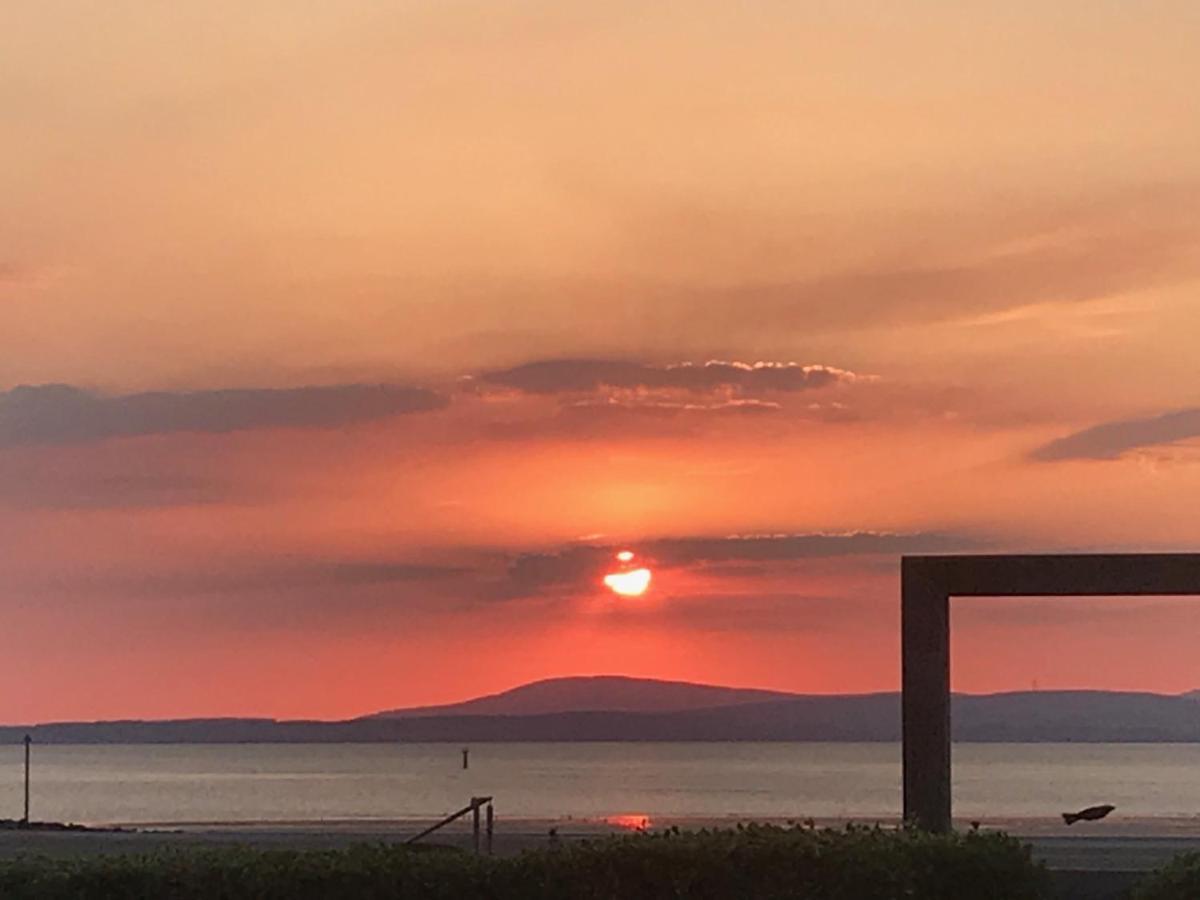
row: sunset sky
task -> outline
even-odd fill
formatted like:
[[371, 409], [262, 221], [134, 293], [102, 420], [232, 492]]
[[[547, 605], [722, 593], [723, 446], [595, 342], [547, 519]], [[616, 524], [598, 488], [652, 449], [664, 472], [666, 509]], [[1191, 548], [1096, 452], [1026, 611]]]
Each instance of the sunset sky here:
[[[7, 673], [0, 722], [213, 715], [340, 717], [409, 704], [447, 702], [553, 675], [616, 673], [815, 692], [897, 689], [900, 553], [1029, 550], [1200, 550], [1200, 11], [1195, 0], [1011, 2], [507, 0], [44, 1], [0, 5], [0, 653]], [[1200, 687], [1200, 599], [965, 600], [954, 605], [954, 687], [963, 691], [1099, 686], [1179, 691]], [[654, 571], [647, 594], [623, 599], [602, 585], [619, 549]]]

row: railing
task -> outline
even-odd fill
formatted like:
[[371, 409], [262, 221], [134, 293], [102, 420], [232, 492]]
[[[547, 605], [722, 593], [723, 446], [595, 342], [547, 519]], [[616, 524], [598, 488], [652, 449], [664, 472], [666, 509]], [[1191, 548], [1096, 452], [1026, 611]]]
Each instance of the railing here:
[[[481, 829], [486, 840], [484, 851], [490, 856], [493, 851], [494, 817], [493, 797], [472, 797], [468, 805], [446, 817], [418, 834], [406, 840], [404, 844], [413, 844], [469, 813], [473, 815], [473, 847], [476, 854], [481, 853]], [[481, 823], [481, 818], [485, 818], [485, 823]]]

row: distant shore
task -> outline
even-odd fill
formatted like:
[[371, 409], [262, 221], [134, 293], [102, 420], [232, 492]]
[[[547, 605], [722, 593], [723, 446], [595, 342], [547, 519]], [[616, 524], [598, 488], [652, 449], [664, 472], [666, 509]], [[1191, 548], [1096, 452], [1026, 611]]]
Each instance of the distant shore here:
[[53, 821], [29, 821], [22, 819], [0, 819], [0, 831], [45, 832], [108, 832], [125, 830], [117, 826], [94, 826]]
[[[900, 696], [897, 692], [833, 695], [793, 695], [605, 676], [598, 679], [565, 679], [529, 685], [492, 697], [434, 709], [398, 710], [342, 721], [281, 720], [249, 718], [69, 722], [0, 726], [0, 743], [21, 743], [27, 734], [38, 744], [363, 743], [788, 742], [857, 742], [892, 743], [900, 741]], [[955, 694], [952, 698], [953, 740], [964, 743], [1200, 743], [1200, 701], [1193, 695], [1166, 695], [1132, 691], [1050, 690], [975, 695]], [[556, 696], [557, 708], [534, 702], [548, 686], [562, 689], [564, 681], [571, 690], [567, 696]], [[644, 708], [648, 697], [658, 697], [658, 708]]]

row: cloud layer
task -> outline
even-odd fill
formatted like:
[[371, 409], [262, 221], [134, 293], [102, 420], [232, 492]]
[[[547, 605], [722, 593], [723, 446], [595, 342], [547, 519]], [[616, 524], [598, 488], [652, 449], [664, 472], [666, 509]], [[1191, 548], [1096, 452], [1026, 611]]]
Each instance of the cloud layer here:
[[[937, 533], [917, 533], [899, 534], [865, 531], [840, 534], [813, 533], [805, 534], [667, 538], [637, 543], [638, 557], [653, 566], [683, 568], [718, 564], [792, 563], [802, 560], [860, 556], [893, 556], [906, 553], [960, 551], [979, 546], [977, 541], [966, 536]], [[625, 545], [588, 545], [567, 548], [553, 553], [529, 553], [514, 557], [509, 569], [510, 588], [517, 595], [557, 589], [572, 589], [586, 583], [595, 582], [613, 566], [614, 554]]]

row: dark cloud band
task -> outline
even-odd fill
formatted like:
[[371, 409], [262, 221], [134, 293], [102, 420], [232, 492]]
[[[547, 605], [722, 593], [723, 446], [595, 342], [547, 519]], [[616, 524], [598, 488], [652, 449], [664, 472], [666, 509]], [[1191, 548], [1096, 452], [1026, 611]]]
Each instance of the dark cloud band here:
[[403, 414], [435, 410], [446, 405], [444, 397], [423, 388], [354, 384], [283, 389], [240, 389], [187, 392], [153, 392], [107, 397], [66, 385], [21, 386], [0, 395], [0, 446], [76, 443], [123, 437], [184, 432], [219, 433], [266, 428], [336, 428]]
[[1200, 408], [1191, 408], [1151, 417], [1117, 421], [1099, 424], [1048, 443], [1033, 451], [1032, 458], [1043, 461], [1055, 461], [1075, 459], [1114, 459], [1131, 450], [1146, 447], [1168, 444], [1200, 436]]

